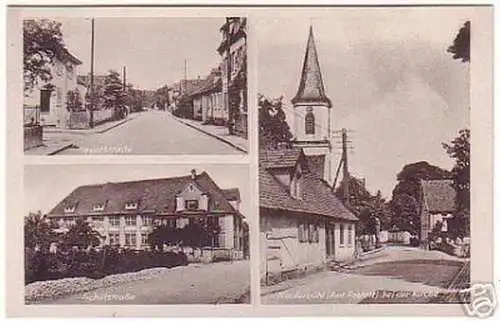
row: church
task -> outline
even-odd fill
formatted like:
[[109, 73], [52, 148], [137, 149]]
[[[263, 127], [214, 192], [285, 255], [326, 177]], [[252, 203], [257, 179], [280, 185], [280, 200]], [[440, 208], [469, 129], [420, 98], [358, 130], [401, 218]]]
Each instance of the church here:
[[311, 26], [309, 33], [303, 65], [297, 92], [291, 101], [294, 109], [294, 132], [293, 149], [261, 150], [259, 157], [259, 170], [260, 260], [261, 282], [267, 284], [310, 272], [323, 269], [331, 262], [339, 262], [353, 260], [355, 253], [355, 225], [357, 218], [334, 194], [332, 190], [334, 162], [332, 148], [332, 103], [326, 94], [313, 33]]

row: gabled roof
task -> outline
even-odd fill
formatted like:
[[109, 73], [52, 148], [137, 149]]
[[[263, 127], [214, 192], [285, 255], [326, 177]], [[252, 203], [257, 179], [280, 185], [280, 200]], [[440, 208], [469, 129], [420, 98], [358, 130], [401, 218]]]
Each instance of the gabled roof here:
[[[205, 171], [193, 178], [190, 176], [192, 175], [168, 178], [134, 181], [81, 186], [77, 188], [65, 198], [53, 209], [48, 213], [48, 216], [60, 216], [64, 215], [64, 209], [67, 204], [77, 204], [75, 212], [70, 215], [93, 214], [103, 214], [126, 213], [125, 207], [125, 203], [130, 201], [138, 202], [138, 208], [133, 212], [152, 212], [160, 214], [174, 213], [176, 209], [176, 196], [184, 190], [188, 184], [193, 183], [203, 192], [208, 194], [209, 198], [209, 205], [208, 210], [212, 212], [237, 213], [228, 201], [224, 193], [210, 177]], [[107, 202], [103, 212], [93, 213], [93, 205]]]
[[300, 80], [298, 90], [295, 96], [291, 101], [294, 104], [306, 102], [317, 102], [326, 103], [331, 108], [331, 101], [326, 95], [318, 58], [313, 32], [311, 25], [309, 32], [309, 36]]
[[72, 54], [69, 51], [66, 47], [64, 47], [59, 54], [59, 57], [57, 57], [61, 60], [67, 60], [76, 65], [81, 65], [82, 63], [82, 61], [80, 60]]
[[[301, 149], [261, 151], [266, 154], [260, 156], [259, 167], [259, 193], [260, 207], [264, 208], [288, 211], [295, 214], [300, 213], [306, 213], [319, 215], [347, 221], [356, 221], [357, 219], [355, 215], [347, 209], [333, 193], [329, 185], [316, 174], [307, 169], [307, 157], [303, 157], [303, 153]], [[273, 174], [273, 169], [287, 167], [293, 170], [299, 161], [306, 161], [306, 166], [302, 176], [302, 195], [301, 199], [294, 198], [290, 195], [288, 186], [284, 186]]]
[[455, 212], [455, 205], [456, 192], [453, 186], [453, 180], [447, 179], [439, 179], [437, 180], [421, 180], [422, 189], [424, 206], [426, 206], [429, 212]]

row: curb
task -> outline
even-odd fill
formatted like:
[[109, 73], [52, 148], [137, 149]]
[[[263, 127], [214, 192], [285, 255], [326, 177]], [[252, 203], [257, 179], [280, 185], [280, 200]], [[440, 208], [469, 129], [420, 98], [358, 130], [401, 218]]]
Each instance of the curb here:
[[88, 129], [79, 129], [65, 130], [47, 131], [47, 133], [56, 134], [64, 133], [80, 135], [87, 136], [85, 135], [99, 134], [104, 133], [127, 122], [137, 118], [137, 116], [135, 117], [127, 118], [118, 122], [107, 128], [101, 129], [94, 129], [90, 130]]
[[281, 288], [276, 289], [263, 293], [261, 291], [260, 296], [261, 297], [262, 297], [277, 293], [283, 292], [290, 289], [294, 287], [293, 285], [288, 285]]
[[68, 144], [63, 146], [51, 152], [47, 153], [47, 155], [54, 155], [63, 151], [70, 148], [75, 147], [76, 146], [72, 143], [70, 143]]
[[248, 153], [249, 152], [245, 149], [235, 144], [230, 141], [219, 136], [206, 131], [198, 127], [187, 122], [180, 120], [178, 117], [174, 116], [172, 117], [176, 119], [176, 120], [183, 124], [195, 129], [201, 132], [227, 144], [236, 149], [244, 153]]

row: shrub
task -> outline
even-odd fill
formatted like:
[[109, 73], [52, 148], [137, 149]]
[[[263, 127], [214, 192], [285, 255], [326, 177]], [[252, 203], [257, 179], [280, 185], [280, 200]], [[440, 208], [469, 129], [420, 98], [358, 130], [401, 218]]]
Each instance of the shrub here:
[[38, 281], [75, 277], [87, 277], [95, 279], [101, 278], [108, 275], [121, 273], [136, 272], [145, 269], [156, 267], [165, 267], [170, 268], [176, 266], [188, 264], [187, 256], [183, 253], [165, 252], [167, 253], [158, 252], [123, 250], [108, 246], [99, 252], [93, 250], [89, 251], [72, 250], [65, 252], [60, 251], [56, 254], [52, 253], [43, 253], [39, 251], [34, 251], [30, 249], [25, 249], [25, 284]]

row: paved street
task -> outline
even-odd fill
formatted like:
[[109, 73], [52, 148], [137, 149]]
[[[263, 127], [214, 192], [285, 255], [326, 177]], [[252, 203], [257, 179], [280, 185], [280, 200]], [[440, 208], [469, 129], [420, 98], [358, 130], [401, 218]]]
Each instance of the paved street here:
[[437, 251], [426, 251], [416, 248], [389, 246], [384, 250], [384, 254], [359, 266], [355, 270], [339, 272], [328, 271], [311, 275], [303, 279], [286, 281], [284, 285], [279, 285], [282, 290], [263, 289], [262, 304], [277, 304], [332, 303], [346, 304], [353, 303], [368, 303], [372, 301], [379, 303], [398, 302], [402, 300], [413, 303], [426, 302], [438, 293], [443, 291], [458, 272], [464, 263], [464, 259], [459, 259]]
[[142, 112], [140, 115], [123, 124], [103, 133], [97, 133], [85, 136], [76, 134], [74, 144], [79, 148], [69, 148], [57, 154], [180, 154], [243, 154], [243, 153], [226, 143], [179, 122], [174, 116], [167, 112], [156, 111]]
[[[38, 303], [43, 304], [164, 304], [197, 304], [248, 303], [249, 296], [244, 294], [250, 289], [250, 261], [246, 261], [223, 262], [208, 264], [199, 264], [173, 268], [164, 275], [150, 280], [137, 281], [96, 290], [54, 300], [46, 300]], [[242, 302], [235, 302], [245, 295], [246, 300]]]

